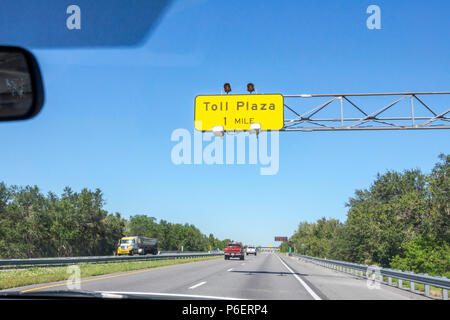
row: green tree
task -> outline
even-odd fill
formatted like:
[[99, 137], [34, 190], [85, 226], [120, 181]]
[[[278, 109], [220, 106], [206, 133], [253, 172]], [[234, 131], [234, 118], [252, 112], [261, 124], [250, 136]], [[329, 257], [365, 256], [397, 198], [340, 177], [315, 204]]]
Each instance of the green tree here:
[[391, 268], [407, 271], [412, 271], [416, 273], [425, 273], [430, 275], [434, 275], [450, 277], [450, 245], [446, 242], [441, 242], [437, 244], [434, 239], [427, 238], [420, 236], [413, 240], [403, 244], [404, 254], [401, 256], [397, 255], [391, 259]]
[[290, 239], [300, 253], [316, 256], [360, 263], [373, 264], [418, 272], [440, 275], [448, 275], [450, 271], [450, 169], [450, 155], [441, 154], [430, 174], [424, 174], [418, 169], [406, 170], [402, 172], [388, 171], [383, 174], [378, 174], [375, 180], [368, 189], [357, 190], [347, 203], [348, 211], [345, 223], [329, 220], [323, 218], [313, 223], [302, 222]]

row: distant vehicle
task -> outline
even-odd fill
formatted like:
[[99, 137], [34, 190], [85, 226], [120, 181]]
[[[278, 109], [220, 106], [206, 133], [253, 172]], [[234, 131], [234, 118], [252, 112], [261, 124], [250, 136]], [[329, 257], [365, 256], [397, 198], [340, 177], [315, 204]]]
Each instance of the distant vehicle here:
[[119, 255], [132, 255], [137, 254], [144, 255], [150, 253], [156, 255], [158, 252], [157, 243], [157, 239], [135, 236], [130, 237], [123, 237], [120, 241], [116, 252], [118, 256]]
[[253, 254], [256, 256], [257, 255], [256, 248], [257, 247], [252, 246], [248, 246], [246, 250], [246, 255]]
[[225, 260], [228, 260], [233, 257], [233, 258], [236, 257], [240, 258], [240, 260], [244, 260], [245, 254], [244, 256], [244, 251], [243, 246], [241, 242], [234, 242], [232, 243], [228, 243], [224, 250], [224, 254]]

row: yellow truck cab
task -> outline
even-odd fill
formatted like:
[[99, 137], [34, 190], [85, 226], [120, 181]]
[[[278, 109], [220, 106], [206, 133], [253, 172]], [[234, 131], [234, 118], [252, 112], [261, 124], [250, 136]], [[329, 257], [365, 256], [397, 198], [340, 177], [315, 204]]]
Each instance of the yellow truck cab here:
[[120, 239], [116, 253], [119, 255], [130, 255], [139, 254], [144, 255], [149, 253], [154, 254], [158, 253], [157, 243], [157, 239], [143, 237], [135, 236], [130, 237], [124, 237]]

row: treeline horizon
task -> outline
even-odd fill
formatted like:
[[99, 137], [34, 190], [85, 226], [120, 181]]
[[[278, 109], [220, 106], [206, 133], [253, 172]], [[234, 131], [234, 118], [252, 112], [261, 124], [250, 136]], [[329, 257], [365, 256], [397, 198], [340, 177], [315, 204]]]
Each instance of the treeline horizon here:
[[103, 209], [105, 202], [102, 191], [98, 188], [94, 191], [85, 188], [78, 192], [74, 192], [70, 187], [66, 187], [61, 195], [51, 192], [43, 194], [37, 186], [7, 186], [4, 182], [0, 182], [0, 258], [32, 258], [112, 255], [117, 248], [118, 240], [125, 236], [144, 236], [158, 239], [158, 250], [175, 251], [181, 250], [188, 251], [206, 251], [216, 248], [223, 249], [230, 239], [219, 240], [210, 233], [208, 237], [192, 224], [171, 223], [162, 219], [157, 223], [156, 218], [141, 214], [132, 216], [128, 219], [124, 218], [117, 212], [111, 213]]
[[300, 254], [324, 258], [378, 266], [409, 271], [450, 277], [450, 155], [439, 154], [439, 159], [429, 174], [422, 173], [420, 169], [412, 169], [401, 172], [389, 171], [378, 175], [368, 189], [357, 190], [345, 205], [349, 208], [345, 223], [333, 218], [328, 219], [324, 217], [312, 223], [301, 222], [289, 241], [282, 243], [281, 250], [286, 252], [290, 247]]

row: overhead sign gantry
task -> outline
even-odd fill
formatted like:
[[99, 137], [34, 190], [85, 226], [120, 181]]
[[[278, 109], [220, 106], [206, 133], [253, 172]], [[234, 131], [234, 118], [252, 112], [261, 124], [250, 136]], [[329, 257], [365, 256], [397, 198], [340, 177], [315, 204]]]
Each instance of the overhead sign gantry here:
[[[293, 118], [285, 118], [282, 131], [338, 131], [361, 130], [394, 130], [417, 129], [450, 129], [450, 92], [397, 92], [395, 93], [367, 93], [345, 94], [314, 94], [284, 95], [285, 101], [285, 108], [289, 110]], [[321, 103], [314, 102], [325, 99]], [[312, 102], [312, 108], [309, 103]]]
[[227, 83], [223, 86], [226, 94], [216, 95], [198, 95], [195, 100], [195, 129], [201, 131], [211, 131], [218, 135], [231, 131], [247, 131], [251, 133], [258, 133], [263, 130], [294, 131], [341, 131], [364, 130], [393, 130], [416, 129], [450, 129], [450, 91], [442, 92], [405, 92], [381, 93], [327, 94], [303, 94], [293, 95], [271, 94], [251, 94], [255, 91], [253, 83], [248, 84], [247, 89], [250, 94], [230, 95], [231, 85]]

